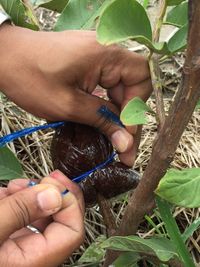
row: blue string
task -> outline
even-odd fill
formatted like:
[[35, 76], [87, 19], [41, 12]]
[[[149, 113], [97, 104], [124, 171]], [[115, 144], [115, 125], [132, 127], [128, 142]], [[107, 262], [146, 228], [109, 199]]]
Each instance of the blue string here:
[[[56, 123], [51, 123], [43, 125], [32, 127], [26, 128], [22, 130], [17, 131], [7, 135], [0, 138], [0, 147], [1, 147], [14, 140], [21, 137], [28, 135], [37, 131], [52, 128], [56, 128], [64, 125], [66, 123], [64, 122], [54, 122]], [[106, 161], [96, 166], [92, 169], [79, 176], [75, 177], [72, 181], [76, 183], [79, 183], [91, 174], [100, 169], [104, 167], [108, 164], [112, 162], [117, 154], [116, 152], [113, 152], [108, 158]], [[31, 181], [29, 185], [30, 186], [34, 186], [35, 184], [36, 183]], [[65, 194], [69, 191], [65, 190], [62, 194], [64, 195]]]
[[117, 154], [116, 152], [113, 152], [108, 158], [106, 161], [96, 166], [92, 169], [79, 176], [75, 177], [72, 181], [78, 183], [82, 181], [83, 180], [91, 174], [96, 171], [103, 168], [104, 167], [108, 164], [112, 162]]
[[104, 105], [102, 105], [98, 111], [98, 113], [102, 116], [107, 120], [112, 122], [121, 127], [125, 127], [124, 126], [119, 117], [106, 106]]
[[64, 125], [66, 123], [64, 122], [54, 122], [56, 123], [51, 123], [43, 125], [37, 126], [26, 128], [22, 130], [17, 131], [7, 135], [0, 138], [0, 147], [1, 147], [14, 140], [21, 137], [28, 135], [37, 131], [52, 128], [56, 128]]
[[[98, 170], [103, 168], [104, 167], [108, 164], [112, 162], [117, 154], [116, 152], [113, 152], [106, 161], [96, 166], [92, 169], [79, 176], [78, 176], [71, 180], [74, 181], [72, 182], [78, 183], [82, 181], [91, 174]], [[67, 188], [65, 191], [60, 194], [64, 195], [67, 194], [69, 192]]]
[[[0, 147], [1, 147], [12, 141], [16, 139], [33, 133], [37, 131], [52, 128], [56, 128], [64, 125], [66, 123], [64, 122], [54, 122], [56, 123], [51, 123], [39, 126], [36, 126], [23, 129], [12, 133], [7, 135], [0, 138]], [[112, 162], [117, 154], [116, 152], [113, 152], [108, 158], [106, 161], [96, 166], [92, 169], [79, 176], [74, 178], [72, 181], [78, 183], [85, 179], [87, 177], [91, 174], [100, 169], [104, 167], [108, 164]], [[119, 126], [124, 127], [124, 126], [117, 115], [110, 110], [107, 106], [103, 105], [98, 111], [98, 113], [106, 119], [114, 123]], [[34, 186], [36, 182], [32, 182], [28, 185], [30, 186]], [[65, 190], [62, 194], [66, 194], [69, 190]]]

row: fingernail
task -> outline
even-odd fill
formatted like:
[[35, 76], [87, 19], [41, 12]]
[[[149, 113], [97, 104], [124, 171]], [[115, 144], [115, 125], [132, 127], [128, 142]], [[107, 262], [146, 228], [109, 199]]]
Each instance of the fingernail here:
[[111, 137], [111, 141], [113, 145], [117, 150], [117, 151], [122, 153], [126, 151], [128, 147], [129, 142], [129, 138], [126, 133], [125, 133], [121, 130], [119, 130], [114, 133], [113, 133]]
[[57, 178], [62, 177], [66, 178], [66, 176], [60, 171], [58, 170], [56, 170], [50, 173], [50, 177], [57, 179]]
[[38, 204], [40, 208], [44, 211], [53, 212], [55, 212], [61, 208], [62, 204], [62, 197], [58, 191], [56, 189], [52, 188], [49, 188], [45, 190], [39, 193], [38, 192], [37, 198]]

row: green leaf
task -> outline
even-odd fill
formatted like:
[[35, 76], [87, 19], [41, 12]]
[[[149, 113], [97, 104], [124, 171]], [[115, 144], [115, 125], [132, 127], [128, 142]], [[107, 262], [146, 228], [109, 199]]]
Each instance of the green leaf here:
[[174, 217], [173, 216], [171, 212], [169, 203], [163, 199], [157, 196], [156, 197], [156, 202], [162, 219], [164, 223], [171, 241], [176, 248], [177, 253], [179, 254], [179, 258], [183, 261], [183, 266], [188, 267], [195, 267], [195, 265], [188, 250], [187, 249], [184, 243], [179, 229]]
[[142, 5], [141, 5], [135, 0], [115, 0], [106, 8], [100, 17], [100, 21], [97, 30], [97, 37], [99, 42], [107, 45], [127, 40], [128, 39], [133, 39], [142, 41], [151, 43], [152, 37], [152, 32], [150, 22], [145, 10]]
[[55, 26], [55, 31], [59, 31], [73, 29], [73, 30], [84, 29], [84, 30], [93, 28], [94, 27], [96, 19], [100, 14], [103, 9], [110, 1], [111, 0], [70, 0], [61, 14]]
[[86, 250], [79, 260], [78, 262], [81, 263], [94, 263], [99, 262], [103, 260], [105, 254], [105, 250], [100, 247], [100, 244], [107, 239], [106, 238], [105, 236], [99, 236], [95, 241], [95, 242], [90, 245]]
[[200, 109], [200, 100], [199, 100], [196, 106], [195, 110], [196, 110]]
[[37, 7], [42, 7], [50, 10], [55, 11], [59, 13], [63, 12], [62, 11], [65, 7], [69, 1], [70, 0], [31, 0], [32, 4]]
[[166, 174], [161, 180], [155, 192], [158, 195], [162, 198], [178, 206], [188, 207], [191, 208], [200, 207], [200, 168], [192, 168], [188, 169], [180, 170], [173, 169], [169, 170]]
[[166, 42], [154, 43], [152, 41], [152, 32], [150, 22], [146, 12], [143, 6], [135, 0], [113, 0], [111, 4], [106, 7], [100, 17], [99, 23], [97, 29], [97, 39], [101, 44], [108, 45], [124, 41], [131, 39], [143, 44], [156, 53], [167, 55], [171, 55], [173, 53], [182, 49], [185, 45], [187, 33], [185, 28], [175, 34], [170, 40], [168, 44]]
[[11, 180], [17, 178], [21, 178], [24, 176], [23, 171], [21, 165], [18, 160], [12, 152], [6, 147], [1, 147], [0, 150], [0, 180]]
[[185, 2], [175, 7], [171, 10], [168, 12], [165, 23], [168, 24], [175, 25], [173, 26], [181, 27], [188, 23], [188, 2]]
[[39, 28], [37, 20], [32, 11], [30, 7], [22, 1], [20, 0], [0, 0], [0, 3], [5, 11], [11, 18], [13, 22], [15, 25], [23, 27], [32, 29], [33, 30], [38, 30]]
[[193, 234], [200, 226], [200, 217], [198, 218], [191, 223], [188, 227], [189, 228], [186, 228], [184, 233], [182, 234], [182, 238], [185, 243], [189, 237], [193, 235]]
[[170, 259], [178, 256], [178, 255], [174, 247], [172, 242], [169, 239], [161, 237], [154, 237], [147, 239], [143, 239], [137, 236], [113, 236], [115, 237], [111, 237], [102, 243], [101, 247], [116, 250], [118, 251], [135, 252], [147, 255], [148, 254], [157, 256], [160, 260], [165, 262], [170, 260]]
[[139, 254], [138, 253], [130, 252], [126, 252], [122, 253], [113, 263], [114, 267], [136, 267], [138, 266], [137, 263], [141, 258]]
[[168, 43], [168, 48], [171, 53], [174, 53], [181, 50], [185, 48], [187, 44], [188, 27], [188, 25], [185, 25], [177, 31], [171, 38]]
[[41, 5], [39, 6], [53, 11], [59, 12], [57, 13], [61, 13], [64, 9], [69, 1], [70, 0], [52, 0], [48, 2]]
[[153, 111], [148, 107], [146, 103], [138, 97], [136, 97], [129, 101], [122, 111], [120, 115], [120, 118], [123, 124], [128, 126], [135, 125], [143, 124], [147, 123], [147, 121], [145, 113], [148, 112], [153, 113]]
[[147, 8], [149, 4], [149, 0], [143, 0], [143, 7], [146, 9]]
[[168, 6], [174, 6], [179, 4], [185, 1], [186, 0], [168, 0], [166, 1]]

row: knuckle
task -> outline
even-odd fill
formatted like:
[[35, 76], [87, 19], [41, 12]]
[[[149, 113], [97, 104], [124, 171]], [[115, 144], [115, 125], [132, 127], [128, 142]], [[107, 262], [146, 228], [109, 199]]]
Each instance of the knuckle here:
[[30, 223], [30, 213], [28, 208], [24, 200], [23, 199], [16, 196], [17, 197], [12, 197], [12, 198], [9, 202], [9, 206], [12, 213], [16, 221], [18, 227], [21, 228], [25, 227], [26, 226]]

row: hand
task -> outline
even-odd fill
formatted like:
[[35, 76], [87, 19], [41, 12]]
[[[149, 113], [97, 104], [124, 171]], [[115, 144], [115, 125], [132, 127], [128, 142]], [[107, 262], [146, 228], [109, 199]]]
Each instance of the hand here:
[[[37, 32], [5, 24], [0, 29], [0, 54], [1, 58], [0, 71], [0, 87], [7, 96], [17, 104], [26, 110], [37, 116], [50, 120], [69, 120], [91, 125], [98, 128], [107, 135], [120, 154], [121, 161], [128, 165], [133, 165], [138, 143], [132, 138], [136, 135], [136, 128], [129, 128], [125, 129], [112, 123], [101, 117], [98, 113], [99, 108], [104, 104], [117, 115], [127, 102], [135, 96], [140, 96], [143, 100], [147, 100], [151, 92], [151, 85], [148, 64], [146, 60], [141, 56], [116, 46], [110, 46], [106, 47], [97, 43], [95, 33], [91, 31], [70, 31], [55, 33]], [[111, 102], [106, 101], [91, 94], [98, 84], [107, 89]]]
[[[18, 266], [23, 267], [55, 267], [62, 263], [75, 249], [79, 247], [83, 240], [84, 235], [83, 218], [84, 209], [83, 204], [83, 197], [80, 188], [69, 180], [59, 171], [55, 171], [51, 176], [43, 179], [40, 184], [30, 188], [27, 187], [29, 181], [24, 179], [19, 179], [11, 181], [7, 188], [0, 188], [0, 212], [1, 216], [0, 225], [0, 267], [6, 267]], [[30, 224], [39, 229], [40, 233], [34, 233], [25, 226]], [[68, 188], [70, 192], [63, 196], [60, 194]]]

